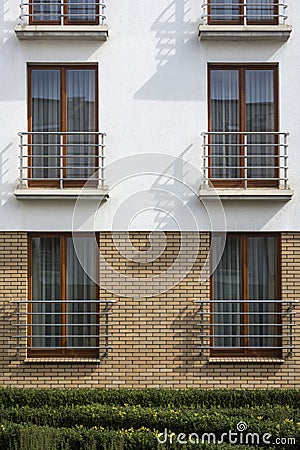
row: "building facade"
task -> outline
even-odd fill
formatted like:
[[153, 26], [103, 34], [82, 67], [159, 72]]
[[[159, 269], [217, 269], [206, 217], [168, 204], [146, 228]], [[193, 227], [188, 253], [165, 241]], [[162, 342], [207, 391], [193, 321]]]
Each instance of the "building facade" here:
[[296, 48], [300, 40], [299, 8], [295, 0], [210, 0], [203, 5], [197, 0], [161, 0], [130, 2], [61, 1], [31, 0], [20, 5], [10, 0], [2, 12], [0, 108], [1, 204], [0, 215], [1, 385], [24, 387], [132, 387], [275, 388], [300, 387], [299, 317], [300, 281], [300, 198], [298, 194], [300, 157], [297, 151], [300, 111], [298, 85], [300, 62]]

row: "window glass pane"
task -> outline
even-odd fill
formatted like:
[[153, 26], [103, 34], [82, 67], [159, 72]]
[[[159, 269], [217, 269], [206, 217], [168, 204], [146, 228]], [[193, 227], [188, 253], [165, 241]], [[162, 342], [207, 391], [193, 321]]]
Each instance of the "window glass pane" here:
[[74, 22], [81, 22], [96, 21], [96, 4], [95, 0], [68, 0], [68, 20]]
[[247, 0], [247, 21], [261, 21], [266, 22], [274, 20], [275, 8], [274, 4], [278, 3], [278, 1], [270, 0]]
[[56, 0], [33, 0], [33, 13], [32, 19], [37, 22], [40, 21], [48, 22], [55, 21], [60, 21], [61, 11], [61, 2]]
[[55, 179], [59, 177], [59, 160], [56, 156], [60, 154], [59, 141], [59, 136], [47, 134], [50, 132], [60, 131], [60, 106], [60, 70], [32, 70], [31, 77], [32, 113], [32, 132], [42, 132], [46, 134], [33, 135], [31, 151], [32, 157], [32, 173], [31, 177], [34, 179]]
[[228, 236], [222, 258], [213, 276], [213, 284], [214, 300], [232, 300], [232, 302], [214, 303], [214, 335], [220, 335], [214, 338], [214, 346], [219, 348], [224, 347], [239, 347], [242, 345], [240, 336], [242, 332], [240, 311], [241, 313], [241, 305], [239, 300], [242, 300], [242, 266], [241, 243], [241, 238], [234, 236]]
[[211, 148], [210, 153], [212, 156], [211, 160], [212, 170], [211, 178], [215, 179], [222, 178], [236, 178], [240, 176], [239, 171], [240, 159], [234, 156], [240, 154], [240, 148], [237, 144], [239, 143], [239, 135], [229, 134], [222, 134], [221, 132], [237, 132], [240, 130], [239, 115], [239, 74], [238, 70], [212, 70], [210, 78], [211, 89], [210, 98], [211, 131], [220, 133], [211, 137]]
[[239, 20], [240, 16], [239, 7], [240, 0], [212, 0], [211, 5], [211, 20], [216, 21], [235, 21]]
[[60, 239], [51, 237], [47, 238], [41, 237], [32, 238], [32, 298], [33, 302], [32, 307], [32, 347], [60, 347], [60, 327], [56, 324], [60, 324], [60, 303], [53, 301], [61, 299], [60, 285], [61, 281], [60, 268]]
[[246, 131], [257, 132], [262, 132], [265, 134], [251, 135], [247, 135], [247, 143], [250, 144], [247, 148], [248, 160], [248, 178], [275, 178], [276, 172], [274, 168], [276, 165], [276, 159], [271, 156], [277, 154], [277, 148], [271, 144], [276, 144], [276, 136], [272, 134], [268, 135], [264, 132], [271, 132], [275, 130], [275, 113], [274, 90], [274, 70], [246, 70]]
[[[97, 249], [93, 238], [76, 238], [76, 244], [74, 249], [73, 238], [67, 238], [67, 281], [68, 309], [68, 325], [68, 347], [96, 347], [98, 340], [96, 336], [98, 333], [98, 324], [97, 303], [88, 303], [88, 301], [97, 300], [97, 287], [95, 282], [97, 266]], [[88, 273], [92, 275], [93, 280], [89, 277]]]
[[279, 315], [271, 314], [277, 311], [277, 304], [262, 302], [265, 300], [277, 300], [277, 291], [276, 287], [277, 279], [276, 272], [277, 252], [276, 237], [248, 237], [248, 290], [249, 300], [258, 300], [258, 303], [249, 303], [249, 334], [256, 336], [250, 338], [250, 346], [260, 347], [279, 346], [279, 338], [269, 337], [270, 336], [280, 334], [280, 327], [276, 326]]
[[[95, 84], [95, 70], [73, 70], [69, 69], [67, 73], [67, 128], [68, 132], [91, 132], [96, 130], [96, 125], [95, 121], [96, 113]], [[69, 156], [68, 160], [67, 177], [75, 179], [88, 179], [93, 175], [96, 169], [95, 165], [97, 150], [95, 144], [97, 141], [96, 135], [81, 135], [76, 134], [68, 136], [68, 146], [67, 151]]]

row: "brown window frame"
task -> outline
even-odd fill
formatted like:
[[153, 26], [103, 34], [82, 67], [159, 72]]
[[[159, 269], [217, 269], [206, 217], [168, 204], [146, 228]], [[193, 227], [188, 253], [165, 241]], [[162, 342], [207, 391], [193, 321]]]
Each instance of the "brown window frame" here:
[[29, 4], [29, 25], [72, 25], [76, 26], [77, 25], [81, 26], [88, 25], [100, 25], [100, 19], [99, 12], [100, 14], [99, 5], [95, 5], [95, 20], [91, 20], [73, 21], [68, 19], [68, 8], [69, 4], [68, 0], [62, 0], [59, 5], [63, 7], [63, 12], [64, 16], [62, 17], [60, 12], [60, 20], [34, 20], [34, 0]]
[[[267, 236], [276, 238], [276, 277], [277, 281], [276, 286], [276, 294], [277, 300], [281, 298], [281, 233], [244, 233], [232, 232], [226, 234], [231, 237], [237, 237], [241, 239], [242, 261], [242, 295], [243, 309], [241, 323], [242, 335], [249, 335], [248, 304], [248, 278], [247, 274], [248, 268], [248, 252], [247, 239], [250, 237], [267, 237]], [[262, 348], [258, 347], [254, 349], [241, 348], [233, 349], [220, 348], [214, 347], [214, 303], [213, 305], [214, 297], [213, 281], [214, 273], [210, 278], [210, 297], [212, 301], [210, 305], [210, 357], [259, 357], [282, 358], [282, 348], [274, 349]], [[279, 326], [282, 322], [282, 307], [280, 303], [277, 303], [277, 313], [281, 313], [276, 316]], [[277, 327], [281, 332], [278, 332], [279, 348], [282, 344], [282, 327]], [[243, 337], [242, 342], [244, 347], [248, 346], [249, 337]]]
[[[216, 20], [212, 19], [211, 14], [213, 5], [213, 0], [209, 0], [207, 8], [208, 16], [208, 22], [207, 20], [208, 25], [244, 25], [244, 19], [243, 15], [244, 15], [245, 6], [241, 4], [243, 0], [239, 0], [240, 5], [239, 6], [239, 17], [235, 20]], [[278, 25], [279, 23], [278, 11], [279, 11], [277, 3], [273, 3], [273, 20], [255, 20], [257, 21], [246, 20], [246, 25]]]
[[[67, 327], [61, 327], [62, 332], [60, 336], [61, 348], [57, 349], [47, 349], [47, 346], [43, 349], [34, 349], [32, 346], [32, 326], [33, 322], [32, 311], [32, 245], [32, 239], [37, 237], [60, 238], [60, 262], [61, 284], [60, 288], [61, 296], [61, 324], [67, 324], [67, 242], [67, 238], [71, 237], [72, 233], [63, 232], [65, 233], [30, 233], [28, 236], [28, 299], [29, 301], [27, 311], [28, 315], [27, 330], [28, 335], [27, 340], [27, 357], [72, 357], [99, 358], [99, 348], [71, 348], [66, 347]], [[97, 281], [96, 286], [96, 296], [99, 301], [100, 298], [100, 293], [99, 284]], [[99, 278], [99, 257], [96, 258], [96, 269]], [[97, 302], [96, 314], [98, 321], [100, 310], [99, 305]], [[99, 335], [100, 326], [96, 326], [96, 334]], [[97, 346], [99, 345], [100, 335], [97, 339]], [[99, 234], [96, 235], [97, 242], [99, 242]], [[84, 238], [84, 233], [82, 235]]]
[[[213, 63], [208, 65], [208, 131], [212, 132], [211, 101], [211, 73], [215, 70], [235, 70], [239, 72], [239, 112], [240, 132], [246, 132], [246, 93], [245, 70], [273, 70], [274, 78], [274, 133], [279, 132], [279, 67], [278, 63], [262, 63], [244, 64], [234, 63], [230, 64], [224, 63]], [[211, 147], [208, 145], [208, 163], [209, 167], [208, 176], [214, 187], [220, 187], [239, 188], [244, 187], [244, 183], [242, 179], [227, 178], [214, 180], [212, 176], [211, 164], [212, 152]], [[251, 180], [251, 178], [247, 180], [248, 187], [261, 187], [278, 188], [279, 184], [279, 180], [268, 180], [267, 178], [259, 180]], [[278, 168], [275, 169], [275, 178], [279, 178], [279, 157], [276, 158], [276, 152], [274, 156], [275, 161], [274, 165]], [[245, 168], [245, 162], [244, 158], [240, 158], [241, 162], [240, 167], [240, 178], [245, 176], [244, 166]], [[244, 137], [240, 136], [240, 155], [244, 156], [244, 149], [243, 145], [244, 141]], [[208, 144], [212, 142], [210, 135], [208, 139]], [[276, 139], [275, 140], [274, 146], [276, 146]], [[278, 154], [278, 147], [277, 149], [277, 156]]]
[[[27, 103], [27, 113], [28, 111], [27, 123], [28, 131], [32, 132], [33, 117], [32, 116], [32, 72], [35, 70], [60, 70], [60, 112], [61, 128], [60, 132], [67, 132], [67, 102], [66, 79], [67, 70], [75, 69], [76, 70], [93, 70], [95, 75], [95, 128], [94, 132], [97, 133], [99, 129], [99, 115], [98, 111], [99, 105], [98, 68], [98, 64], [87, 64], [70, 63], [66, 64], [27, 64], [27, 90], [28, 94]], [[53, 180], [45, 178], [44, 180], [35, 180], [32, 177], [32, 158], [31, 160], [32, 151], [31, 147], [32, 139], [30, 135], [28, 137], [28, 187], [38, 187], [59, 188], [60, 186], [59, 180]], [[86, 184], [87, 180], [67, 180], [66, 174], [67, 164], [67, 159], [63, 159], [63, 166], [64, 178], [63, 187], [82, 187]], [[97, 167], [99, 149], [97, 144], [99, 136], [95, 135], [95, 167]], [[98, 182], [89, 180], [89, 187], [96, 187]], [[67, 136], [63, 136], [63, 144], [67, 144]], [[63, 146], [63, 154], [67, 156], [67, 148]]]

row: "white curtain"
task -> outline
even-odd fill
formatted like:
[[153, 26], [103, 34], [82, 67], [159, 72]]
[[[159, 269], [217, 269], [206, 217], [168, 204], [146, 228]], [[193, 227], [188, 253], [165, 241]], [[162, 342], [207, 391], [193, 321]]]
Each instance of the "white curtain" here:
[[[76, 238], [76, 247], [73, 246], [73, 240], [71, 237], [67, 239], [67, 284], [68, 306], [68, 336], [67, 343], [68, 347], [97, 347], [97, 338], [95, 337], [97, 333], [97, 307], [96, 303], [89, 303], [86, 301], [97, 301], [97, 290], [95, 282], [89, 277], [89, 273], [95, 281], [96, 274], [96, 248], [93, 238], [84, 237], [80, 238]], [[78, 260], [77, 252], [79, 256]]]
[[[212, 70], [210, 79], [211, 91], [210, 99], [211, 119], [211, 131], [216, 132], [236, 132], [240, 130], [239, 115], [239, 72], [236, 70]], [[211, 143], [216, 145], [212, 145], [210, 153], [212, 155], [211, 164], [213, 167], [211, 174], [211, 179], [238, 178], [240, 173], [238, 168], [240, 164], [240, 159], [233, 156], [240, 154], [240, 149], [237, 143], [239, 143], [239, 135], [228, 135], [218, 134], [211, 137]]]
[[266, 22], [275, 20], [274, 19], [274, 8], [275, 8], [274, 4], [278, 3], [278, 1], [270, 0], [247, 0], [247, 20], [250, 21], [258, 21], [256, 22], [262, 21]]
[[239, 20], [240, 13], [239, 10], [239, 3], [243, 0], [212, 0], [211, 5], [211, 20], [216, 21], [235, 21]]
[[249, 334], [253, 336], [249, 340], [250, 346], [259, 347], [270, 347], [279, 345], [278, 338], [270, 337], [279, 334], [279, 327], [272, 325], [277, 323], [278, 316], [274, 314], [277, 310], [277, 303], [262, 302], [266, 300], [272, 301], [277, 299], [276, 284], [276, 237], [248, 237], [248, 288], [249, 300], [257, 300], [257, 303], [249, 303]]
[[[242, 344], [241, 336], [242, 332], [240, 311], [241, 313], [241, 305], [239, 301], [242, 300], [242, 269], [241, 240], [237, 237], [227, 237], [225, 248], [220, 262], [213, 276], [213, 288], [214, 300], [220, 301], [215, 303], [213, 308], [214, 314], [214, 335], [219, 335], [214, 340], [214, 346], [219, 348], [226, 347], [240, 347]], [[221, 244], [221, 237], [218, 245], [217, 239], [213, 254], [218, 255], [217, 246]], [[231, 301], [222, 303], [223, 300]]]
[[[49, 132], [60, 131], [60, 105], [60, 70], [32, 70], [31, 82], [32, 102], [32, 132]], [[59, 141], [59, 136], [46, 134], [44, 135], [33, 135], [32, 142], [32, 179], [54, 179], [59, 177], [59, 160], [56, 156], [61, 152], [58, 145]]]
[[51, 303], [51, 301], [60, 300], [61, 296], [60, 287], [60, 243], [59, 238], [41, 238], [37, 237], [32, 239], [32, 336], [32, 346], [40, 348], [57, 347], [60, 345], [60, 327], [55, 324], [60, 324], [60, 306], [59, 302], [55, 302]]
[[61, 2], [56, 0], [33, 0], [33, 19], [36, 23], [40, 21], [43, 22], [60, 21], [61, 13]]
[[[79, 70], [67, 69], [67, 132], [92, 132], [96, 130], [95, 115], [95, 70]], [[82, 135], [80, 136], [75, 134], [68, 137], [68, 144], [75, 144], [68, 146], [67, 154], [76, 156], [68, 158], [67, 178], [72, 178], [85, 180], [91, 177], [95, 172], [96, 152], [95, 144], [97, 139], [95, 135], [86, 136]]]
[[[246, 70], [246, 131], [257, 132], [270, 132], [275, 131], [274, 85], [274, 74], [273, 70]], [[268, 144], [275, 144], [276, 137], [272, 134], [270, 135], [265, 134], [261, 135], [247, 135], [247, 143], [254, 145], [247, 147], [247, 152], [250, 156], [248, 160], [248, 178], [275, 178], [275, 171], [276, 161], [274, 157], [262, 157], [265, 155], [275, 155], [276, 147]], [[260, 155], [256, 158], [252, 156]], [[252, 144], [258, 144], [257, 146]]]
[[91, 21], [92, 22], [96, 20], [96, 11], [95, 0], [68, 0], [68, 20], [74, 22], [87, 22]]

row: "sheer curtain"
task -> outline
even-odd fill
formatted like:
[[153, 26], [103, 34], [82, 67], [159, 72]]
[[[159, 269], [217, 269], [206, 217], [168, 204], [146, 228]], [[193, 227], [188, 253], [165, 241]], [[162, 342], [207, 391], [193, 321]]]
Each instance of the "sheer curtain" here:
[[[275, 131], [275, 126], [274, 88], [274, 74], [273, 70], [246, 70], [246, 131], [258, 132]], [[248, 155], [252, 155], [248, 160], [248, 178], [275, 178], [276, 174], [274, 167], [277, 165], [274, 157], [262, 157], [265, 155], [275, 155], [276, 151], [276, 147], [263, 144], [276, 144], [275, 135], [247, 135], [247, 141], [251, 144], [259, 144], [247, 148]], [[260, 155], [256, 158], [252, 156]]]
[[253, 21], [257, 21], [257, 22], [261, 21], [266, 22], [274, 20], [274, 8], [275, 8], [274, 4], [278, 3], [278, 1], [270, 0], [247, 0], [247, 20], [252, 22]]
[[[79, 70], [67, 69], [67, 131], [74, 132], [96, 131], [96, 125], [95, 118], [96, 114], [95, 87], [95, 70]], [[75, 144], [68, 146], [68, 155], [75, 155], [76, 157], [68, 157], [67, 177], [86, 180], [95, 173], [96, 151], [95, 145], [97, 137], [92, 135], [88, 136], [74, 134], [68, 137], [68, 144]]]
[[55, 0], [33, 0], [33, 21], [38, 22], [54, 22], [52, 21], [60, 22], [61, 12], [61, 1]]
[[[227, 237], [226, 244], [222, 258], [213, 276], [213, 288], [214, 300], [232, 300], [232, 302], [216, 303], [214, 305], [214, 335], [222, 335], [214, 338], [214, 347], [220, 348], [225, 347], [239, 347], [243, 344], [240, 335], [242, 334], [241, 317], [241, 303], [238, 301], [242, 300], [242, 268], [241, 245], [241, 240], [238, 236]], [[217, 250], [218, 242], [214, 248]]]
[[68, 20], [74, 22], [93, 22], [97, 20], [96, 13], [96, 7], [95, 3], [98, 3], [94, 0], [68, 0]]
[[271, 325], [277, 323], [277, 314], [271, 314], [277, 311], [277, 303], [264, 303], [263, 300], [276, 300], [276, 241], [276, 237], [249, 237], [248, 242], [248, 286], [249, 300], [257, 300], [258, 302], [249, 304], [249, 312], [255, 314], [249, 314], [249, 334], [256, 336], [249, 339], [250, 346], [261, 347], [266, 347], [279, 346], [278, 338], [266, 337], [269, 335], [277, 335], [280, 327]]
[[60, 303], [49, 303], [52, 301], [61, 299], [60, 285], [61, 281], [60, 276], [60, 242], [59, 238], [40, 238], [36, 237], [32, 239], [32, 300], [34, 301], [32, 305], [32, 347], [42, 348], [51, 347], [60, 347], [60, 327], [55, 325], [60, 323]]
[[[60, 70], [32, 70], [31, 75], [32, 109], [32, 132], [46, 132], [60, 131]], [[59, 136], [54, 136], [46, 135], [33, 135], [31, 152], [32, 156], [32, 171], [31, 178], [48, 179], [54, 179], [59, 177], [59, 160], [56, 156], [61, 152], [58, 145], [59, 141]]]
[[238, 21], [240, 17], [239, 16], [240, 12], [239, 11], [239, 4], [243, 0], [211, 0], [211, 21]]
[[[210, 100], [211, 118], [211, 131], [218, 132], [222, 131], [231, 132], [235, 132], [240, 130], [239, 115], [239, 72], [236, 70], [211, 70], [210, 82], [211, 88]], [[240, 173], [238, 168], [240, 164], [240, 159], [233, 156], [240, 154], [240, 148], [236, 145], [239, 141], [239, 136], [235, 135], [224, 135], [220, 134], [211, 137], [211, 143], [219, 145], [212, 145], [210, 153], [212, 155], [211, 164], [214, 167], [211, 172], [211, 178], [238, 178]]]
[[[86, 300], [97, 300], [97, 288], [95, 283], [87, 274], [91, 274], [95, 281], [97, 266], [96, 249], [93, 238], [84, 237], [80, 238], [76, 238], [76, 248], [80, 256], [79, 261], [75, 251], [72, 238], [67, 238], [67, 290], [68, 300], [76, 300], [76, 302], [68, 302], [68, 325], [68, 336], [67, 343], [68, 347], [97, 347], [97, 338], [88, 336], [94, 336], [98, 334], [96, 325], [98, 316], [96, 303], [87, 303]], [[82, 262], [87, 272], [86, 274], [81, 264]]]

